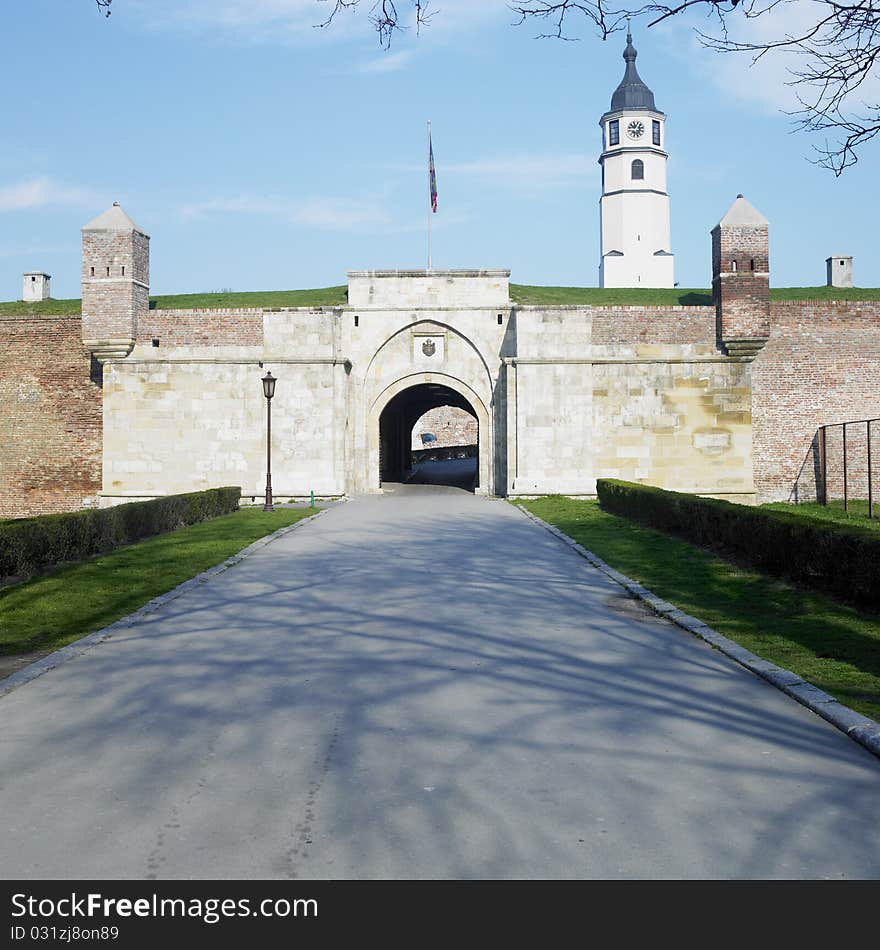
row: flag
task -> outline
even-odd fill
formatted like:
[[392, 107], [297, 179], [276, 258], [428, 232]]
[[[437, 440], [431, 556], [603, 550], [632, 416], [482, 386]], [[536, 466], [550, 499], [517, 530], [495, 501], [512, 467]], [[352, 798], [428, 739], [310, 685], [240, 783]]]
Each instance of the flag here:
[[437, 213], [437, 188], [436, 175], [431, 137], [429, 132], [429, 174], [430, 196], [432, 212]]

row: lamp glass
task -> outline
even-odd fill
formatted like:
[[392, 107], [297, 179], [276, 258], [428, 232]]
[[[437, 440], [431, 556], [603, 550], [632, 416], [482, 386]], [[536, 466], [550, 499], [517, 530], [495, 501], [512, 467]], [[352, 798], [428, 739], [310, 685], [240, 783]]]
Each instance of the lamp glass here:
[[266, 376], [262, 378], [262, 382], [265, 396], [268, 399], [273, 398], [277, 379], [272, 376], [271, 372], [267, 372]]

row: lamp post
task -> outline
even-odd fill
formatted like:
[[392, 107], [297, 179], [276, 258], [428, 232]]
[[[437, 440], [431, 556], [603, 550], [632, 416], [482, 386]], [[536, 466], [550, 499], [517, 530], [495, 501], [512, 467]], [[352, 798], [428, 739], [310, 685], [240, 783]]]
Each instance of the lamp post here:
[[274, 395], [276, 380], [272, 375], [270, 371], [267, 371], [267, 375], [262, 378], [262, 382], [264, 395], [267, 401], [267, 479], [266, 483], [264, 511], [274, 511], [271, 481], [271, 400]]

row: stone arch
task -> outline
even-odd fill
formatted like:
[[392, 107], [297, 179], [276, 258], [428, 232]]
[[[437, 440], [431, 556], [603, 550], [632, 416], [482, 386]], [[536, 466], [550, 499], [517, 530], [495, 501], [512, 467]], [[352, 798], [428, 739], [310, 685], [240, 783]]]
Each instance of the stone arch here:
[[494, 494], [493, 435], [491, 415], [484, 401], [472, 387], [454, 376], [438, 372], [414, 372], [399, 379], [387, 386], [374, 400], [369, 409], [367, 421], [367, 449], [368, 481], [371, 490], [377, 490], [380, 485], [380, 419], [383, 412], [395, 398], [410, 390], [416, 391], [421, 386], [437, 386], [451, 390], [469, 404], [477, 421], [478, 431], [478, 493]]
[[405, 334], [423, 331], [436, 327], [438, 332], [452, 335], [470, 350], [481, 365], [487, 380], [491, 380], [491, 372], [483, 354], [470, 338], [452, 325], [433, 319], [422, 319], [400, 327], [389, 335], [377, 348], [369, 360], [364, 376], [367, 381], [374, 375], [375, 365], [386, 351]]

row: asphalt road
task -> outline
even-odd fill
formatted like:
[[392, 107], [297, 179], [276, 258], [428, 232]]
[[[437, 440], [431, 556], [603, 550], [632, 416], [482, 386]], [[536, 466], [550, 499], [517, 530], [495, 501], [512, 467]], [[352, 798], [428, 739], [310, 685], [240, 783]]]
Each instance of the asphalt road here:
[[414, 468], [412, 475], [407, 481], [407, 485], [444, 485], [469, 491], [473, 491], [477, 473], [477, 458], [468, 458], [418, 463]]
[[5, 878], [880, 878], [880, 761], [812, 713], [687, 633], [650, 615], [568, 548], [507, 504], [449, 488], [406, 487], [339, 505], [87, 652], [0, 699], [0, 874]]

